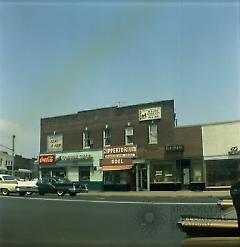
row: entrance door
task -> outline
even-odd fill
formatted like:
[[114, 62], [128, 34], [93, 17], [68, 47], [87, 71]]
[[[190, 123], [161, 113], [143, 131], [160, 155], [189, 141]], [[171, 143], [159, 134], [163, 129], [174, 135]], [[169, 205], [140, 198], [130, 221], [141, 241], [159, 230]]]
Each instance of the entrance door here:
[[190, 189], [190, 184], [191, 180], [190, 175], [190, 160], [183, 160], [181, 161], [182, 177], [182, 189], [186, 190]]
[[145, 167], [140, 167], [139, 170], [139, 190], [147, 190], [147, 168]]

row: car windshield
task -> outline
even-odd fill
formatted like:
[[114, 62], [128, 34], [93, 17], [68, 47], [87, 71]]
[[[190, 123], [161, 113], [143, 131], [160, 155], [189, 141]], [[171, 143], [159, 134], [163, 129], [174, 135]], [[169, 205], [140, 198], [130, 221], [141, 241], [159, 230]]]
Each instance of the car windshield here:
[[10, 176], [6, 175], [8, 176], [3, 176], [3, 179], [6, 181], [16, 180], [16, 178], [12, 176], [8, 175]]
[[69, 182], [68, 179], [60, 177], [56, 177], [58, 178], [55, 178], [56, 182], [61, 183], [65, 183]]

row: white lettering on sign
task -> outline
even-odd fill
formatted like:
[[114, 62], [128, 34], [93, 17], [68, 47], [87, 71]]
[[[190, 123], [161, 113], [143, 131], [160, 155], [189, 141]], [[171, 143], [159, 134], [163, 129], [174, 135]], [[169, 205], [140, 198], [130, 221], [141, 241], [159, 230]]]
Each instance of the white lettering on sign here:
[[124, 157], [122, 158], [132, 157], [130, 158], [136, 157], [137, 147], [132, 145], [131, 146], [127, 146], [111, 147], [105, 147], [104, 150], [104, 157], [107, 158], [119, 158]]
[[56, 160], [56, 159], [55, 155], [41, 155], [43, 156], [39, 156], [39, 164], [53, 164]]
[[112, 159], [111, 163], [114, 164], [124, 164], [123, 159]]

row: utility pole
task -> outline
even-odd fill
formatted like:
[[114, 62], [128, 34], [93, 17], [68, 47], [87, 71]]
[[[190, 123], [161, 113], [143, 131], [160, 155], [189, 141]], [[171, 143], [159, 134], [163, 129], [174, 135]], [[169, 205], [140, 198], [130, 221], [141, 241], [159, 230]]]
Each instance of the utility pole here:
[[14, 169], [15, 159], [14, 161], [15, 157], [14, 159], [15, 151], [15, 137], [17, 136], [13, 135], [12, 138], [12, 158], [13, 156], [12, 165], [12, 176], [14, 176]]

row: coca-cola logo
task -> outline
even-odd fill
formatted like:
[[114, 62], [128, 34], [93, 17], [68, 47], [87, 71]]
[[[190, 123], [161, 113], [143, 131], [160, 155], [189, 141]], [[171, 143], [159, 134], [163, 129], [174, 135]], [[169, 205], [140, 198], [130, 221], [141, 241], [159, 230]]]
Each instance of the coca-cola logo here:
[[43, 156], [39, 156], [39, 164], [51, 164], [55, 163], [56, 160], [55, 155], [45, 155]]

